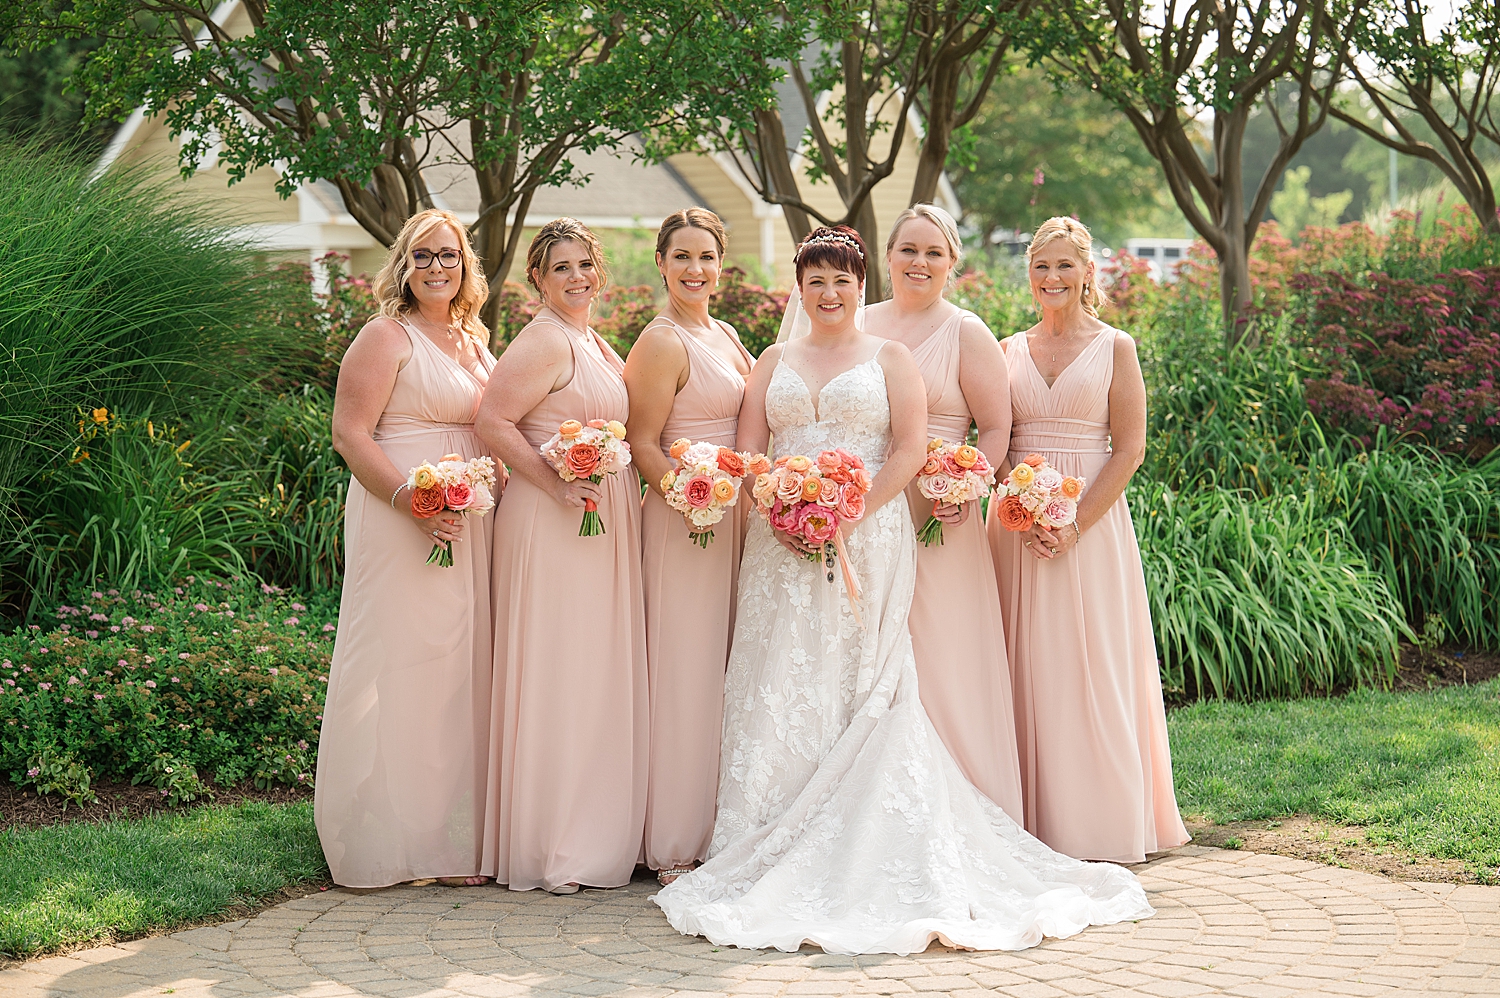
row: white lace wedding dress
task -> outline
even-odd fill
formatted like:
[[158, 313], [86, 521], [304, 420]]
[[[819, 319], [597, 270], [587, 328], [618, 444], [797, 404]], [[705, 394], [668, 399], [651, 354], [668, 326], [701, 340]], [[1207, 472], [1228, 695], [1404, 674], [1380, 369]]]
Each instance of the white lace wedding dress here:
[[[1153, 915], [1138, 880], [1122, 867], [1076, 861], [1048, 850], [969, 784], [944, 747], [921, 706], [907, 618], [915, 581], [916, 541], [903, 494], [853, 528], [845, 545], [863, 590], [861, 627], [850, 612], [840, 574], [830, 584], [824, 567], [799, 559], [780, 546], [762, 517], [752, 514], [740, 575], [736, 628], [728, 669], [717, 818], [708, 861], [654, 896], [674, 928], [721, 944], [792, 951], [809, 941], [832, 953], [917, 953], [936, 938], [952, 946], [1011, 951], [1098, 925]], [[873, 475], [886, 457], [891, 436], [883, 369], [872, 359], [838, 375], [823, 388], [816, 415], [808, 389], [790, 366], [779, 364], [767, 389], [766, 408], [776, 453], [810, 455], [841, 445], [861, 457]]]

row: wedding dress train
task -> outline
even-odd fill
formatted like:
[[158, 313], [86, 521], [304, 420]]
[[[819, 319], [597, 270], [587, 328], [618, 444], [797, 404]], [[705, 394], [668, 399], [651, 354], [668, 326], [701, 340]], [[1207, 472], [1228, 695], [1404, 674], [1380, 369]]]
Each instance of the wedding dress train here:
[[[721, 944], [792, 951], [809, 941], [832, 953], [917, 953], [935, 939], [961, 948], [1015, 950], [1100, 925], [1153, 915], [1137, 878], [1119, 866], [1080, 862], [1050, 851], [969, 784], [941, 741], [921, 705], [907, 617], [916, 578], [915, 535], [904, 495], [899, 495], [848, 532], [846, 549], [862, 586], [861, 625], [854, 620], [841, 578], [786, 551], [760, 516], [752, 516], [741, 568], [736, 625], [727, 678], [718, 811], [708, 862], [654, 896], [674, 928]], [[820, 413], [795, 370], [780, 363], [768, 387], [765, 405], [777, 455], [812, 455], [837, 446], [859, 455], [874, 475], [890, 447], [890, 416], [882, 368], [873, 358], [836, 376], [820, 391]]]

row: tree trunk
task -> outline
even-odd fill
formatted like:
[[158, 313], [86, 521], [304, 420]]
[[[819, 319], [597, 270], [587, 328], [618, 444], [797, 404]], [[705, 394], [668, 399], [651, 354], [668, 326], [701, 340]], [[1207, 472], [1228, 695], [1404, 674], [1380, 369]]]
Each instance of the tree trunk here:
[[[776, 197], [800, 199], [799, 185], [790, 163], [790, 151], [783, 123], [778, 110], [767, 109], [755, 111], [757, 148], [760, 159], [765, 165], [767, 193]], [[779, 203], [794, 246], [800, 243], [811, 231], [811, 220], [805, 211], [795, 205], [764, 198], [772, 203]]]
[[867, 268], [865, 299], [869, 304], [884, 300], [885, 270], [885, 251], [879, 240], [879, 228], [872, 200], [867, 198], [852, 221], [856, 229], [865, 243], [867, 250], [866, 264]]
[[1240, 231], [1229, 233], [1224, 251], [1218, 254], [1222, 318], [1224, 323], [1226, 345], [1232, 346], [1239, 344], [1245, 334], [1248, 323], [1247, 311], [1252, 302], [1252, 288], [1248, 265], [1248, 254], [1243, 234], [1246, 227], [1242, 224], [1227, 226]]

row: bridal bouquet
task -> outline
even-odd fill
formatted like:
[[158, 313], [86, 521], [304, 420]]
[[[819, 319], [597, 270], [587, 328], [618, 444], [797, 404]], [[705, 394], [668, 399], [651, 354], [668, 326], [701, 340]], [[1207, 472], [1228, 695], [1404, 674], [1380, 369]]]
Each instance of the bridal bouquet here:
[[[435, 464], [425, 462], [410, 470], [407, 483], [412, 489], [411, 507], [414, 517], [431, 519], [446, 511], [483, 515], [494, 507], [493, 491], [496, 481], [495, 461], [486, 455], [465, 461], [459, 454], [445, 455]], [[452, 545], [450, 541], [435, 543], [425, 563], [447, 568], [453, 565]]]
[[1049, 530], [1059, 529], [1075, 521], [1078, 501], [1086, 483], [1084, 478], [1063, 475], [1052, 467], [1039, 454], [1027, 455], [1022, 463], [1016, 466], [996, 490], [999, 505], [997, 515], [1002, 526], [1009, 531], [1024, 531], [1035, 524]]
[[[752, 490], [757, 509], [774, 529], [800, 538], [810, 547], [824, 549], [821, 557], [827, 568], [828, 582], [833, 582], [834, 551], [838, 553], [855, 618], [859, 619], [858, 607], [859, 587], [844, 550], [843, 524], [856, 524], [865, 514], [865, 496], [871, 488], [872, 480], [861, 458], [840, 448], [820, 453], [815, 460], [802, 455], [779, 457], [770, 471], [758, 475]], [[821, 556], [809, 555], [815, 562]]]
[[726, 510], [736, 505], [741, 491], [741, 480], [747, 473], [760, 475], [771, 471], [771, 464], [764, 455], [751, 455], [705, 442], [696, 443], [684, 438], [675, 441], [668, 450], [675, 464], [662, 478], [661, 487], [668, 505], [683, 514], [690, 527], [690, 538], [705, 550], [714, 535], [712, 526], [722, 519]]
[[[567, 420], [560, 425], [558, 432], [541, 447], [540, 453], [566, 483], [582, 478], [594, 483], [600, 483], [605, 475], [615, 474], [629, 466], [631, 460], [630, 447], [625, 441], [626, 427], [618, 421], [592, 420], [585, 424], [575, 420]], [[595, 501], [587, 500], [578, 536], [596, 536], [605, 533]]]
[[975, 447], [965, 444], [949, 444], [941, 438], [935, 438], [928, 443], [926, 461], [917, 478], [920, 494], [934, 502], [933, 512], [917, 535], [924, 545], [943, 544], [942, 522], [934, 516], [940, 504], [959, 505], [980, 499], [989, 494], [995, 480], [995, 472], [983, 453]]

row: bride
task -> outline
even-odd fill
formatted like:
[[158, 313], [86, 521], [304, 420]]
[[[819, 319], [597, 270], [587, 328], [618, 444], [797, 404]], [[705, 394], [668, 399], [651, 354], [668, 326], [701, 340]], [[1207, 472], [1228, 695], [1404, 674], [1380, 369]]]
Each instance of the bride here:
[[845, 548], [861, 590], [858, 623], [839, 575], [811, 561], [801, 540], [772, 531], [763, 518], [752, 515], [741, 568], [736, 626], [728, 668], [718, 807], [708, 862], [654, 895], [674, 928], [722, 944], [793, 951], [807, 941], [835, 954], [923, 951], [934, 938], [960, 948], [1017, 950], [1098, 925], [1153, 915], [1137, 878], [1119, 866], [1079, 862], [1050, 851], [970, 785], [944, 747], [921, 706], [907, 618], [916, 574], [915, 537], [903, 490], [925, 459], [925, 394], [918, 369], [905, 346], [864, 334], [857, 325], [866, 266], [866, 249], [855, 231], [843, 226], [816, 229], [798, 249], [796, 264], [800, 299], [807, 304], [807, 334], [767, 349], [752, 371], [740, 417], [737, 449], [763, 452], [774, 435], [776, 455], [808, 455], [841, 446], [859, 456], [874, 475], [865, 517], [847, 535]]

